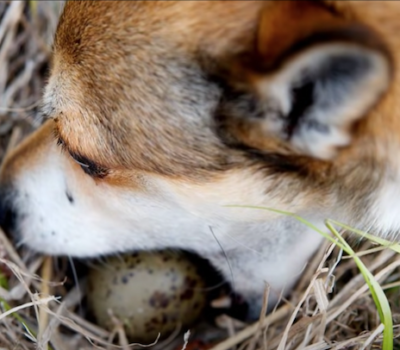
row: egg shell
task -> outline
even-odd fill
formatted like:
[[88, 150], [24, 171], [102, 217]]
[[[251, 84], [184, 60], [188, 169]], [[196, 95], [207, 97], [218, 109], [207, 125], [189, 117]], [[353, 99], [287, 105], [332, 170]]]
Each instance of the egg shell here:
[[162, 338], [166, 337], [179, 327], [185, 330], [189, 327], [198, 319], [206, 305], [206, 299], [205, 283], [198, 273], [195, 265], [182, 253], [167, 251], [160, 252], [140, 252], [129, 255], [108, 258], [102, 265], [97, 265], [88, 272], [88, 289], [87, 293], [88, 305], [99, 325], [111, 331], [115, 326], [109, 312], [123, 323], [126, 334], [132, 342], [153, 342], [160, 332]]

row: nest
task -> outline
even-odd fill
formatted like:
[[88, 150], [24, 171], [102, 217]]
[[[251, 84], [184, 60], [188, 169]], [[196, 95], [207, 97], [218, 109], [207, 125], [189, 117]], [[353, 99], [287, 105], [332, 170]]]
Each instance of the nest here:
[[[369, 289], [353, 259], [341, 255], [339, 250], [327, 242], [303, 273], [299, 282], [287, 301], [283, 299], [274, 310], [255, 324], [248, 325], [223, 315], [218, 317], [214, 325], [201, 325], [192, 329], [190, 335], [178, 333], [163, 342], [158, 342], [150, 348], [166, 350], [226, 350], [231, 349], [242, 350], [307, 349], [311, 350], [334, 349], [382, 349], [382, 324]], [[68, 260], [58, 259], [56, 265], [52, 258], [34, 255], [28, 251], [14, 248], [7, 237], [0, 230], [0, 349], [88, 349], [141, 348], [141, 345], [130, 345], [126, 339], [121, 325], [117, 322], [113, 332], [105, 330], [86, 320], [84, 314], [82, 281], [71, 282], [65, 280], [69, 264]], [[2, 1], [0, 5], [0, 154], [1, 160], [7, 152], [43, 122], [39, 108], [51, 53], [51, 41], [63, 3], [59, 1]], [[400, 260], [396, 252], [364, 242], [358, 249], [364, 263], [384, 289], [392, 310], [395, 348], [400, 348], [399, 266]], [[266, 287], [265, 302], [269, 295]]]

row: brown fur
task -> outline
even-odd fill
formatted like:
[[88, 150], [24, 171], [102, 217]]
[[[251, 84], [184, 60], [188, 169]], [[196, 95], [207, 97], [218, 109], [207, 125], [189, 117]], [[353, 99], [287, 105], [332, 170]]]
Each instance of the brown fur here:
[[[240, 154], [228, 155], [228, 150], [210, 135], [199, 133], [195, 141], [182, 131], [187, 130], [184, 125], [169, 124], [161, 121], [166, 118], [164, 105], [158, 106], [160, 100], [167, 104], [169, 98], [181, 98], [178, 91], [178, 96], [170, 96], [169, 85], [178, 79], [198, 79], [198, 77], [174, 76], [173, 71], [168, 77], [164, 71], [157, 75], [158, 70], [174, 60], [182, 60], [181, 64], [191, 64], [200, 47], [222, 48], [220, 52], [211, 52], [206, 54], [236, 57], [235, 52], [247, 52], [252, 41], [255, 15], [261, 4], [237, 2], [228, 3], [206, 2], [179, 4], [179, 10], [174, 2], [137, 2], [116, 7], [110, 2], [86, 2], [68, 4], [60, 23], [55, 42], [55, 55], [51, 78], [56, 81], [54, 89], [55, 97], [61, 95], [59, 102], [56, 97], [46, 109], [50, 117], [57, 117], [58, 127], [69, 147], [110, 168], [131, 168], [172, 176], [203, 176], [244, 161]], [[271, 28], [264, 28], [265, 19], [261, 22], [262, 30], [271, 34], [269, 40], [276, 40], [265, 46], [273, 48], [266, 60], [275, 60], [294, 39], [272, 30], [272, 26], [279, 29], [287, 10], [300, 11], [307, 25], [305, 29], [299, 28], [298, 21], [293, 21], [295, 28], [286, 27], [283, 33], [296, 33], [296, 37], [313, 30], [319, 25], [328, 26], [332, 15], [320, 6], [309, 6], [310, 2], [304, 1], [292, 6], [293, 1], [265, 5], [265, 12], [276, 21], [269, 21]], [[248, 135], [239, 135], [246, 143], [255, 146], [261, 139], [271, 153], [283, 149], [272, 141], [256, 135], [259, 129], [251, 128]], [[125, 31], [134, 17], [138, 27], [131, 29], [132, 35], [126, 35]], [[86, 30], [87, 21], [94, 21], [98, 25]], [[112, 38], [105, 35], [101, 25], [107, 26]], [[199, 18], [194, 13], [205, 11], [210, 15]], [[304, 7], [310, 8], [309, 17], [319, 21], [308, 20], [308, 12], [303, 15]], [[223, 22], [226, 29], [223, 33], [219, 24]], [[184, 28], [188, 35], [175, 31]], [[67, 16], [69, 11], [74, 11], [74, 15]], [[92, 134], [90, 138], [86, 137], [88, 131]], [[186, 10], [185, 17], [179, 13]], [[225, 46], [230, 50], [221, 51]], [[356, 4], [358, 11], [362, 5]], [[105, 13], [112, 13], [109, 18]], [[247, 36], [247, 43], [242, 38]], [[140, 80], [134, 79], [139, 74]], [[159, 42], [166, 47], [158, 46]]]
[[[185, 122], [174, 116], [174, 99], [189, 105], [191, 96], [184, 94], [184, 88], [206, 83], [197, 63], [194, 48], [182, 46], [189, 37], [176, 38], [173, 34], [164, 32], [174, 23], [195, 32], [202, 28], [209, 28], [215, 18], [210, 17], [206, 23], [186, 22], [191, 16], [182, 17], [179, 13], [182, 7], [190, 13], [200, 6], [205, 11], [217, 14], [222, 5], [211, 2], [199, 3], [181, 3], [178, 10], [176, 3], [130, 2], [121, 3], [117, 8], [110, 2], [84, 2], [68, 4], [61, 20], [55, 42], [55, 54], [52, 75], [55, 97], [45, 109], [50, 117], [58, 117], [58, 128], [69, 147], [111, 168], [131, 168], [172, 176], [193, 176], [197, 178], [225, 168], [230, 163], [227, 151], [204, 126], [195, 121]], [[226, 13], [227, 21], [237, 21], [236, 17], [243, 11], [254, 12], [254, 5], [233, 2], [224, 6], [232, 6], [232, 11]], [[187, 66], [187, 75], [173, 68], [165, 70], [170, 64]], [[170, 85], [182, 80], [181, 91], [170, 91]], [[87, 21], [100, 21], [99, 26], [86, 29]], [[105, 36], [101, 24], [107, 27], [113, 38]], [[196, 138], [185, 131], [198, 128]], [[196, 39], [190, 34], [190, 42], [197, 46]], [[130, 22], [136, 17], [136, 27], [131, 27]], [[211, 88], [210, 98], [216, 99]], [[167, 118], [171, 118], [171, 123], [162, 122]], [[112, 10], [112, 16], [102, 16]], [[88, 129], [92, 134], [90, 138], [86, 137]], [[212, 43], [199, 43], [207, 47]], [[222, 37], [220, 32], [215, 42]], [[146, 20], [154, 17], [154, 22]], [[74, 10], [74, 15], [67, 15]], [[136, 150], [133, 154], [130, 149]]]

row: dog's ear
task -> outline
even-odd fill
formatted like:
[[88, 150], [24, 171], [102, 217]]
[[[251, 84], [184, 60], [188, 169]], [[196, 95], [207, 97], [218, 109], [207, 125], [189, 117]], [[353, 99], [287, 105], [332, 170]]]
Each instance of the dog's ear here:
[[391, 59], [388, 51], [377, 34], [367, 27], [353, 20], [343, 18], [333, 10], [316, 1], [276, 1], [265, 6], [260, 17], [256, 38], [252, 48], [242, 56], [225, 60], [223, 84], [225, 91], [217, 117], [218, 129], [228, 142], [237, 143], [255, 148], [268, 150], [268, 145], [273, 139], [288, 149], [298, 154], [328, 160], [334, 158], [340, 148], [350, 143], [353, 127], [378, 101], [389, 85], [391, 73]]

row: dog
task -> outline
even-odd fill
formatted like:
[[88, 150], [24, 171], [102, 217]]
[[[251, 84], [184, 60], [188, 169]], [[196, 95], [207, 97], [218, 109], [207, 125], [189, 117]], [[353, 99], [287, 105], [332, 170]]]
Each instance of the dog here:
[[326, 231], [325, 220], [330, 218], [389, 239], [397, 240], [400, 226], [400, 79], [396, 68], [400, 61], [400, 3], [396, 1], [71, 1], [66, 4], [56, 31], [50, 73], [43, 97], [43, 112], [48, 121], [12, 151], [3, 162], [0, 176], [2, 225], [21, 244], [41, 253], [86, 258], [137, 250], [180, 249], [197, 253], [208, 260], [249, 304], [249, 319], [258, 318], [266, 282], [271, 286], [271, 303], [282, 293], [289, 292], [312, 256], [317, 252], [324, 238], [313, 229], [291, 217], [267, 208], [294, 213], [310, 222], [318, 229]]

